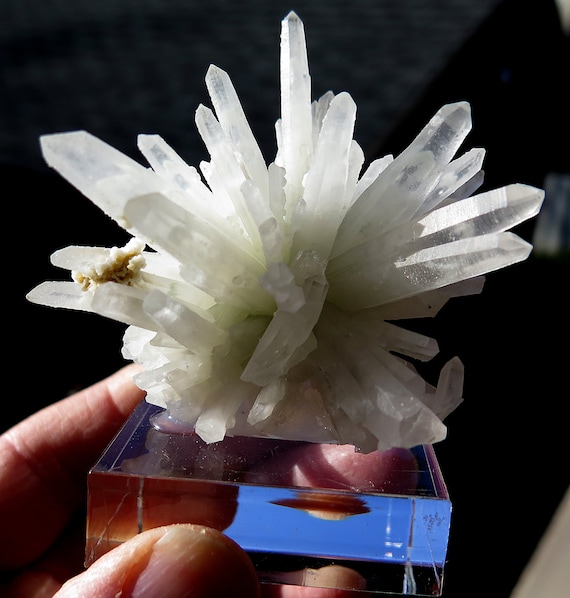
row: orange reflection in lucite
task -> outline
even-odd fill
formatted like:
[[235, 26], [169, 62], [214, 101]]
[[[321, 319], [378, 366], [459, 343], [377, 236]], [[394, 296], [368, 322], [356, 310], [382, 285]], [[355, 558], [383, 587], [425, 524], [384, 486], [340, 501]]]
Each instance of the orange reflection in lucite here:
[[219, 484], [197, 480], [188, 480], [173, 478], [158, 478], [119, 474], [101, 473], [92, 470], [89, 476], [89, 495], [87, 521], [86, 564], [89, 565], [112, 548], [145, 530], [173, 523], [191, 523], [203, 525], [223, 531], [232, 523], [237, 507], [238, 487], [230, 484]]
[[235, 516], [237, 506], [238, 486], [197, 480], [187, 480], [172, 478], [168, 479], [146, 478], [145, 483], [144, 501], [142, 507], [142, 523], [143, 529], [147, 529], [176, 522], [181, 523], [193, 523], [207, 526], [223, 531], [231, 524]]
[[88, 497], [86, 562], [87, 566], [117, 545], [136, 535], [139, 531], [137, 512], [137, 505], [140, 481], [134, 476], [104, 474], [91, 472], [88, 479], [89, 492]]

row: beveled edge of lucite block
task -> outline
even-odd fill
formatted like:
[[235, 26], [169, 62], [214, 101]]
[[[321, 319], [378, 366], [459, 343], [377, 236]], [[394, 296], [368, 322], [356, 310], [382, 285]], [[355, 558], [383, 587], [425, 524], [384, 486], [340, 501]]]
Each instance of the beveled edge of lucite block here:
[[153, 426], [153, 419], [161, 416], [162, 410], [143, 400], [135, 410], [89, 473], [86, 560], [87, 567], [109, 550], [144, 530], [171, 523], [195, 523], [219, 529], [242, 546], [251, 557], [262, 583], [304, 585], [305, 571], [313, 571], [330, 564], [342, 565], [358, 571], [369, 594], [441, 595], [452, 505], [432, 446], [417, 446], [412, 451], [417, 467], [417, 475], [411, 476], [407, 470], [383, 487], [364, 491], [323, 485], [312, 487], [291, 484], [279, 464], [296, 450], [304, 450], [309, 443], [264, 438], [228, 437], [223, 442], [207, 445], [194, 434], [166, 433]]

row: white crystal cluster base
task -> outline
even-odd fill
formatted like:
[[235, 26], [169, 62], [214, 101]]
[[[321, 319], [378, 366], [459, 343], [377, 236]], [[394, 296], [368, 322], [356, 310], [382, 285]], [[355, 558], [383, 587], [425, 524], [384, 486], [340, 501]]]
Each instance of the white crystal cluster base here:
[[207, 444], [191, 431], [167, 432], [155, 424], [166, 412], [143, 400], [89, 474], [86, 562], [87, 567], [109, 550], [144, 530], [169, 523], [196, 523], [220, 529], [246, 550], [255, 565], [261, 583], [319, 587], [320, 574], [330, 565], [350, 569], [351, 589], [374, 595], [441, 596], [450, 524], [451, 504], [432, 445], [419, 446], [409, 451], [412, 459], [404, 459], [389, 479], [369, 483], [369, 488], [357, 490], [326, 483], [317, 486], [307, 480], [302, 484], [292, 483], [286, 457], [296, 451], [315, 448], [309, 443], [264, 438], [228, 437], [219, 443]]

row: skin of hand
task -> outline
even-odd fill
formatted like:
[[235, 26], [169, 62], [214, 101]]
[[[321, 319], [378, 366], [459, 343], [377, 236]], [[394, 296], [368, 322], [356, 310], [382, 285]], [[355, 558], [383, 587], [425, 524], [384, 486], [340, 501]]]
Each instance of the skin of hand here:
[[3, 541], [0, 545], [0, 595], [6, 598], [114, 598], [118, 596], [153, 598], [213, 598], [231, 596], [235, 598], [339, 598], [353, 595], [362, 598], [365, 594], [335, 588], [364, 589], [364, 580], [353, 570], [333, 565], [321, 569], [298, 572], [308, 587], [259, 585], [254, 567], [246, 553], [222, 532], [204, 526], [188, 524], [165, 525], [142, 532], [101, 557], [86, 570], [84, 566], [86, 498], [86, 478], [89, 470], [144, 395], [131, 379], [139, 366], [129, 365], [94, 385], [49, 406], [24, 420], [0, 436], [0, 521]]

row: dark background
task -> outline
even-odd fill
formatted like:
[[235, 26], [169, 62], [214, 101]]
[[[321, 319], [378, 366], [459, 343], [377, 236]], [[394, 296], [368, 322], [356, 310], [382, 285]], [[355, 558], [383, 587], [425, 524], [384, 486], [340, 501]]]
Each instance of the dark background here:
[[[96, 316], [49, 309], [27, 303], [24, 295], [42, 280], [67, 277], [49, 265], [49, 254], [68, 244], [120, 245], [128, 236], [42, 162], [38, 135], [84, 128], [137, 159], [136, 134], [160, 133], [191, 165], [208, 158], [193, 124], [194, 112], [200, 102], [209, 104], [203, 80], [208, 64], [215, 63], [230, 74], [267, 160], [273, 160], [275, 148], [273, 126], [279, 112], [278, 63], [280, 20], [293, 8], [305, 22], [314, 98], [328, 90], [351, 92], [359, 109], [355, 136], [369, 158], [401, 151], [442, 104], [465, 99], [472, 104], [474, 127], [466, 146], [487, 148], [485, 190], [518, 181], [542, 188], [548, 173], [570, 174], [569, 38], [563, 34], [554, 3], [547, 0], [429, 0], [328, 2], [316, 0], [298, 2], [146, 0], [3, 0], [0, 6], [0, 157], [5, 215], [5, 329], [13, 390], [5, 391], [3, 427], [10, 426], [33, 411], [95, 381], [124, 365], [120, 353], [124, 326]], [[570, 481], [567, 455], [568, 354], [568, 259], [534, 253], [523, 263], [489, 275], [482, 295], [452, 300], [433, 321], [416, 323], [439, 340], [441, 354], [433, 362], [434, 371], [456, 354], [466, 367], [465, 402], [448, 418], [449, 436], [436, 449], [454, 506], [444, 597], [508, 596]], [[516, 232], [531, 242], [535, 221], [523, 224]]]

